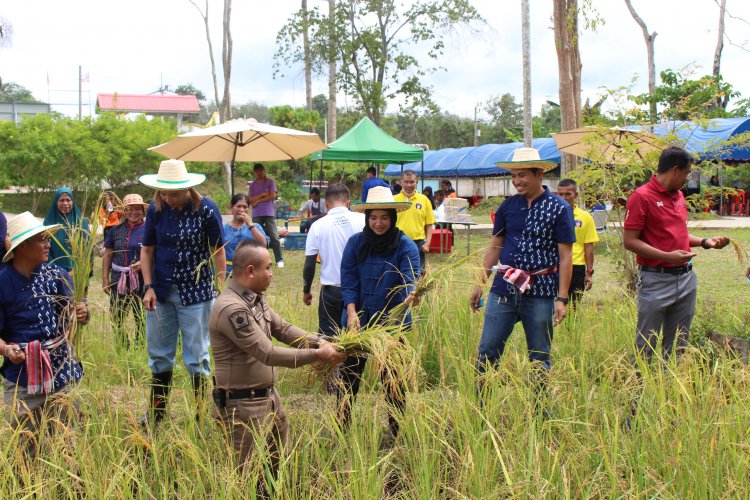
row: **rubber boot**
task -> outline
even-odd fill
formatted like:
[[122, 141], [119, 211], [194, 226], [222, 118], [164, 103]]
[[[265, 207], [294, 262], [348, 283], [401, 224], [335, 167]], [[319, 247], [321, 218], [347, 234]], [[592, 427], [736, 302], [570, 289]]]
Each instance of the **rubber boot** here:
[[195, 398], [196, 412], [195, 416], [196, 422], [200, 422], [202, 413], [202, 410], [205, 403], [207, 381], [206, 377], [199, 374], [192, 375], [192, 384]]
[[152, 373], [150, 409], [140, 418], [138, 423], [143, 427], [156, 427], [163, 420], [166, 415], [166, 411], [168, 399], [173, 372], [169, 371], [157, 373]]

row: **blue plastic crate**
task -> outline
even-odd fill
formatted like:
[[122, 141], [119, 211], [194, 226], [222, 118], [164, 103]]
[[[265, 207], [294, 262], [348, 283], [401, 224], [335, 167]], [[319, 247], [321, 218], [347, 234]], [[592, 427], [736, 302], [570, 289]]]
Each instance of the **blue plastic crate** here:
[[307, 233], [288, 233], [284, 239], [284, 248], [288, 250], [305, 250]]

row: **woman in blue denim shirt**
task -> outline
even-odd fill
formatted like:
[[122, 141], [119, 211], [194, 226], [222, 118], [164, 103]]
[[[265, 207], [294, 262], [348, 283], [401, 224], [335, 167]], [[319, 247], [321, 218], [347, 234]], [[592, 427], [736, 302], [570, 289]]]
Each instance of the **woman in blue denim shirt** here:
[[229, 208], [233, 217], [232, 220], [224, 224], [223, 231], [225, 242], [225, 249], [227, 265], [227, 276], [231, 275], [232, 267], [232, 262], [235, 251], [240, 242], [246, 239], [253, 239], [263, 242], [267, 248], [269, 241], [266, 234], [261, 225], [253, 223], [252, 218], [249, 213], [249, 199], [247, 194], [239, 193], [234, 195], [231, 199]]
[[192, 380], [196, 401], [199, 408], [205, 391], [205, 382], [210, 373], [208, 319], [215, 294], [214, 275], [223, 286], [226, 272], [226, 265], [221, 214], [216, 204], [193, 189], [205, 180], [205, 175], [187, 173], [184, 162], [177, 160], [165, 160], [161, 164], [157, 175], [142, 175], [139, 182], [156, 189], [153, 201], [147, 210], [141, 254], [141, 265], [144, 293], [143, 301], [146, 311], [146, 337], [152, 378], [150, 407], [153, 413], [147, 413], [140, 423], [157, 423], [164, 419], [180, 331], [182, 336], [183, 361]]
[[[412, 287], [407, 286], [414, 282], [418, 274], [420, 265], [419, 254], [416, 244], [396, 227], [397, 211], [408, 209], [412, 205], [407, 202], [393, 202], [393, 197], [388, 188], [374, 187], [368, 193], [367, 203], [354, 204], [353, 211], [365, 212], [366, 224], [363, 232], [355, 234], [349, 239], [343, 253], [341, 266], [342, 294], [346, 311], [344, 320], [350, 329], [357, 329], [361, 326], [385, 320], [385, 313], [402, 302], [413, 303]], [[362, 374], [365, 368], [366, 358], [350, 356], [341, 367], [342, 390], [338, 392], [340, 422], [347, 427], [351, 418], [351, 405], [358, 392]], [[388, 372], [384, 371], [381, 375], [386, 393], [386, 401], [400, 413], [404, 412], [406, 403], [403, 385], [397, 380], [393, 380]], [[394, 438], [400, 425], [389, 409], [389, 425]], [[410, 325], [411, 319], [408, 313], [403, 323]]]

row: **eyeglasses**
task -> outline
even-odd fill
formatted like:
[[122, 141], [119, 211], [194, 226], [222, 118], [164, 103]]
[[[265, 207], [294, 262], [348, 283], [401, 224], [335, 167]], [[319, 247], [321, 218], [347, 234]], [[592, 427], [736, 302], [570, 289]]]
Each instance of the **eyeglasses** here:
[[35, 236], [29, 239], [28, 241], [33, 242], [40, 243], [44, 245], [50, 243], [50, 236], [45, 234], [46, 235], [41, 235]]

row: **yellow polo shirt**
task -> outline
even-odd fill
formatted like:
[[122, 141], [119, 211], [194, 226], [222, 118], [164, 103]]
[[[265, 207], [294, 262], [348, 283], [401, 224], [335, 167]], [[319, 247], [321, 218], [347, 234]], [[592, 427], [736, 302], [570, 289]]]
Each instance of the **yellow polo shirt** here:
[[408, 199], [406, 194], [402, 191], [394, 196], [394, 201], [399, 202], [409, 201], [413, 204], [409, 209], [398, 213], [397, 226], [400, 229], [412, 240], [422, 240], [426, 238], [425, 225], [435, 224], [436, 220], [433, 212], [431, 203], [427, 197], [415, 191]]
[[594, 221], [590, 213], [581, 209], [575, 204], [573, 211], [574, 216], [576, 241], [573, 245], [572, 252], [572, 261], [573, 265], [586, 265], [584, 249], [584, 244], [598, 242], [599, 240]]

